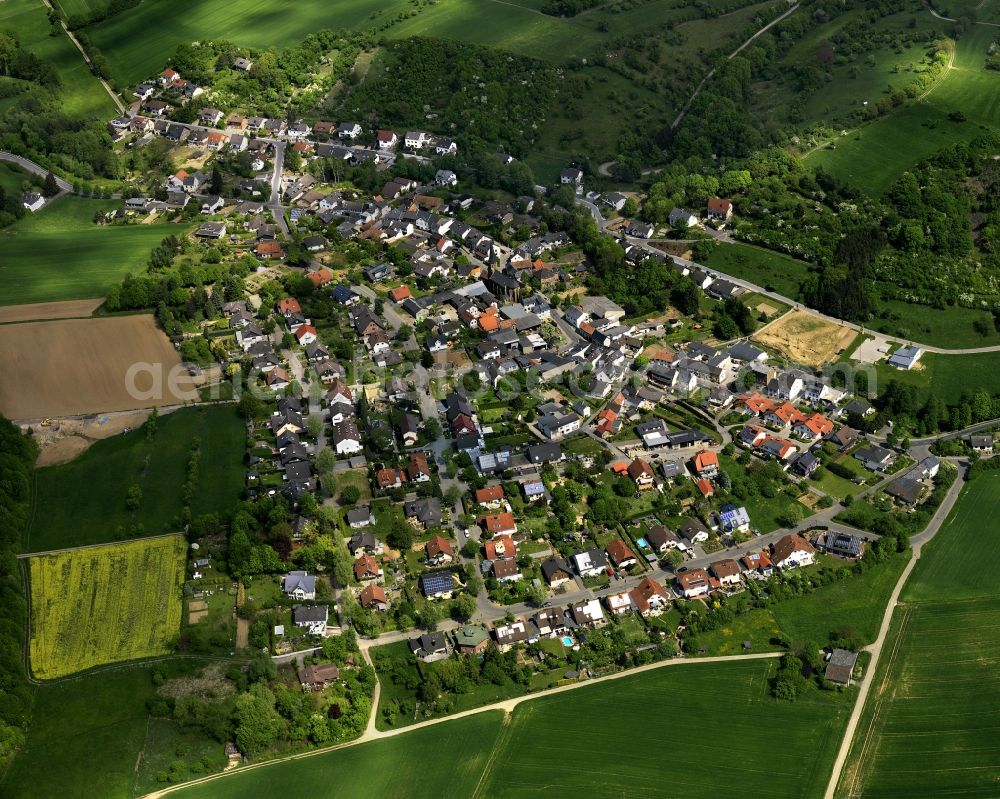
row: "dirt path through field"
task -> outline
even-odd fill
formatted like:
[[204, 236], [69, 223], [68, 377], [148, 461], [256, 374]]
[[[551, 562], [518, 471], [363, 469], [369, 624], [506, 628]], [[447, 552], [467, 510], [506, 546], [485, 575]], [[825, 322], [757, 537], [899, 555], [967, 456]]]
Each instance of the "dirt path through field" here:
[[[724, 662], [775, 659], [781, 656], [781, 652], [745, 654], [699, 658], [676, 658], [645, 665], [601, 677], [561, 686], [446, 716], [395, 729], [380, 731], [374, 728], [374, 724], [370, 721], [368, 727], [361, 737], [345, 743], [253, 764], [228, 772], [211, 775], [155, 791], [146, 795], [141, 799], [157, 799], [184, 788], [224, 778], [232, 773], [241, 773], [259, 768], [264, 768], [278, 763], [313, 757], [335, 750], [359, 745], [369, 741], [395, 737], [415, 730], [482, 713], [499, 710], [510, 713], [520, 704], [551, 695], [584, 688], [591, 685], [620, 679], [654, 670], [678, 666], [696, 666]], [[379, 641], [359, 641], [364, 655], [368, 646], [378, 644]], [[377, 701], [372, 708], [373, 715], [378, 712]]]
[[102, 298], [16, 305], [0, 307], [0, 324], [48, 320], [90, 317], [93, 313], [103, 302]]
[[[237, 612], [237, 625], [235, 647], [237, 651], [248, 648], [249, 624], [249, 620], [242, 617]], [[243, 604], [245, 600], [245, 590], [244, 585], [241, 580], [238, 586], [235, 608], [238, 610]]]

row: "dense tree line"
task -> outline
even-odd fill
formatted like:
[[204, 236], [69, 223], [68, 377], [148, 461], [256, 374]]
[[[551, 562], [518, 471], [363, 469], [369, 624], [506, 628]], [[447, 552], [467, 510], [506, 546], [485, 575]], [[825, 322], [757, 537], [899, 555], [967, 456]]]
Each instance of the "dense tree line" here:
[[5, 417], [0, 416], [0, 766], [4, 764], [24, 742], [32, 705], [32, 693], [25, 668], [22, 647], [26, 645], [23, 638], [26, 627], [27, 606], [19, 567], [16, 556], [29, 520], [31, 501], [32, 470], [37, 454], [37, 446], [31, 438], [25, 436]]

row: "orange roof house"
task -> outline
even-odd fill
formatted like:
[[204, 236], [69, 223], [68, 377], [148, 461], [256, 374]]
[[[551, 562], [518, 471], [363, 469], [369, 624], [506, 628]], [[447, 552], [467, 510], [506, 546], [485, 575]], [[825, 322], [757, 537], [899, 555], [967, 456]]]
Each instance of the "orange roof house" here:
[[301, 313], [301, 307], [297, 299], [293, 297], [279, 299], [277, 304], [278, 312], [284, 315]]
[[629, 597], [641, 615], [646, 616], [660, 612], [662, 608], [669, 604], [669, 595], [659, 583], [647, 577], [634, 589], [629, 593]]
[[489, 504], [502, 501], [504, 497], [504, 492], [501, 484], [496, 486], [488, 487], [476, 490], [475, 495], [475, 501], [479, 504]]
[[719, 467], [719, 462], [716, 453], [710, 450], [703, 450], [695, 454], [693, 461], [693, 465], [696, 473], [700, 474], [718, 471]]
[[389, 291], [388, 295], [391, 300], [396, 303], [400, 303], [413, 297], [412, 293], [407, 285], [402, 285]]
[[708, 498], [714, 495], [714, 489], [711, 483], [706, 478], [701, 478], [696, 481], [696, 485], [703, 497]]
[[499, 514], [487, 515], [481, 518], [480, 521], [486, 531], [493, 535], [517, 532], [517, 526], [513, 514], [509, 512], [505, 512]]
[[499, 327], [499, 322], [497, 317], [495, 314], [483, 313], [478, 320], [479, 327], [485, 332], [495, 332]]
[[315, 287], [320, 287], [332, 281], [334, 277], [332, 270], [324, 266], [318, 270], [310, 271], [307, 275], [308, 278]]
[[484, 543], [484, 549], [487, 560], [494, 561], [500, 559], [512, 559], [516, 557], [516, 552], [517, 548], [512, 536], [504, 534]]

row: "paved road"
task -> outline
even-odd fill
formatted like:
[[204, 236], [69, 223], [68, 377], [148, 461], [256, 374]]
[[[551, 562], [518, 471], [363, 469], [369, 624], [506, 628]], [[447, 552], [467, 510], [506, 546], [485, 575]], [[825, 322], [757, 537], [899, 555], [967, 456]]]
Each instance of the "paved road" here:
[[966, 479], [967, 467], [964, 463], [960, 465], [959, 474], [946, 496], [925, 529], [911, 538], [912, 555], [894, 588], [883, 616], [878, 635], [874, 643], [865, 649], [872, 654], [841, 743], [830, 779], [823, 799], [834, 799], [854, 738], [874, 677], [900, 593], [921, 554], [923, 546], [935, 536], [950, 513], [956, 502]]
[[[31, 160], [15, 154], [4, 151], [0, 151], [0, 161], [11, 163], [16, 165], [27, 171], [44, 178], [50, 171]], [[58, 194], [46, 199], [46, 204], [50, 203], [62, 196], [73, 191], [73, 187], [71, 183], [53, 173], [57, 185], [60, 190]]]
[[284, 214], [284, 209], [281, 203], [281, 184], [284, 156], [286, 145], [285, 141], [273, 140], [275, 150], [274, 167], [271, 182], [271, 195], [267, 207], [272, 211], [275, 221], [286, 237], [290, 234]]

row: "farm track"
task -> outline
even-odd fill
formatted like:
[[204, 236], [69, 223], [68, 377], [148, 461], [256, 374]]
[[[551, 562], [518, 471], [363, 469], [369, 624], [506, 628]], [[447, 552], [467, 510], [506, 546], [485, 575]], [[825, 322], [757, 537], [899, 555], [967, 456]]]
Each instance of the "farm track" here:
[[[146, 794], [142, 799], [159, 799], [182, 789], [211, 782], [235, 774], [240, 774], [279, 763], [299, 760], [359, 745], [368, 742], [402, 735], [415, 730], [490, 711], [500, 711], [511, 713], [519, 704], [536, 699], [583, 688], [598, 683], [607, 682], [654, 670], [676, 666], [779, 658], [784, 653], [778, 652], [746, 654], [693, 659], [677, 658], [650, 664], [581, 682], [554, 688], [488, 705], [436, 719], [429, 720], [405, 727], [386, 731], [368, 730], [359, 738], [345, 743], [249, 765], [227, 772], [211, 775]], [[373, 707], [373, 714], [377, 713], [377, 707]]]
[[[79, 41], [74, 34], [68, 27], [65, 21], [60, 18], [60, 24], [64, 32], [79, 52], [91, 73], [101, 84], [120, 113], [124, 114], [127, 110], [121, 99], [106, 81], [95, 72], [90, 58]], [[42, 0], [42, 2], [47, 9], [54, 10], [50, 0]]]
[[[893, 616], [901, 593], [920, 556], [922, 547], [935, 536], [953, 508], [965, 483], [965, 466], [960, 464], [958, 476], [924, 531], [911, 538], [912, 556], [898, 579], [888, 602], [877, 639], [865, 649], [872, 654], [843, 737], [823, 799], [835, 799], [854, 741], [855, 735], [865, 707], [866, 700], [871, 689], [884, 644], [889, 633]], [[891, 658], [895, 655], [901, 636], [896, 637]], [[856, 775], [860, 772], [860, 763]]]

